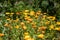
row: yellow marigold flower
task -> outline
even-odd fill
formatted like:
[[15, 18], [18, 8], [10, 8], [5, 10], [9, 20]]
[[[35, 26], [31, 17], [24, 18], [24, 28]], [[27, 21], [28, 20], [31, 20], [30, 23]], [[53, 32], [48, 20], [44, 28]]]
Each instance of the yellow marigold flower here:
[[26, 20], [28, 20], [28, 17], [23, 18]]
[[48, 13], [43, 13], [46, 14]]
[[55, 30], [60, 31], [60, 27], [57, 28], [56, 26]]
[[28, 35], [24, 37], [25, 40], [30, 38], [30, 36]]
[[36, 12], [41, 13], [40, 9], [39, 11]]
[[31, 38], [31, 40], [34, 40], [34, 38]]
[[38, 17], [38, 15], [35, 15], [36, 20]]
[[38, 29], [37, 32], [40, 32], [42, 30]]
[[26, 15], [25, 17], [24, 15], [25, 18], [30, 17]]
[[31, 21], [27, 21], [28, 25], [30, 22]]
[[42, 34], [46, 33], [44, 32], [46, 31], [42, 31]]
[[58, 25], [60, 25], [60, 22], [55, 23]]
[[4, 14], [8, 15], [11, 13], [7, 12]]
[[23, 22], [19, 23], [23, 26], [26, 24]]
[[34, 25], [37, 23], [35, 22], [30, 23], [33, 25]]
[[57, 19], [53, 16], [49, 16], [48, 18], [52, 20], [53, 20]]
[[55, 28], [54, 25], [50, 25], [50, 30]]
[[26, 13], [30, 12], [28, 11], [30, 10], [25, 10]]
[[30, 18], [30, 16], [25, 16], [26, 18]]
[[30, 34], [27, 32], [24, 33], [25, 36]]
[[40, 15], [42, 13], [38, 11], [37, 10], [36, 15]]
[[49, 18], [49, 19], [53, 17], [51, 16], [46, 17]]
[[35, 13], [34, 11], [30, 11], [30, 15], [32, 16], [36, 14]]
[[20, 15], [20, 13], [18, 12], [15, 13], [18, 15]]
[[14, 27], [18, 29], [20, 27], [18, 25]]
[[25, 19], [26, 20], [30, 19], [30, 16], [25, 16], [24, 20]]
[[40, 34], [36, 36], [39, 38], [43, 38], [42, 39], [44, 38], [44, 34]]
[[36, 15], [40, 15], [40, 13], [36, 13]]
[[0, 37], [5, 35], [1, 33], [0, 32]]
[[32, 28], [36, 28], [36, 22], [32, 22], [31, 25], [32, 23]]
[[46, 18], [46, 15], [43, 15], [43, 18]]
[[36, 28], [36, 25], [35, 25], [33, 26], [32, 27], [32, 28]]
[[19, 18], [15, 18], [17, 19], [12, 21], [17, 22], [19, 21]]
[[18, 19], [17, 17], [16, 22], [19, 21], [19, 17]]
[[46, 30], [48, 28], [44, 26], [37, 28], [40, 30]]
[[34, 20], [30, 18], [30, 19], [27, 20], [31, 22]]
[[8, 20], [10, 20], [10, 18], [5, 19]]
[[15, 14], [13, 13], [12, 11], [11, 15]]
[[25, 26], [22, 27], [24, 31], [25, 30], [28, 28]]
[[26, 16], [30, 13], [22, 13]]
[[50, 21], [46, 21], [48, 22], [45, 22], [45, 24], [50, 24]]
[[3, 25], [6, 26], [8, 27], [10, 25], [7, 23]]
[[35, 40], [31, 38], [27, 38], [29, 39], [25, 39], [28, 40]]
[[52, 20], [55, 20], [57, 18], [53, 17]]

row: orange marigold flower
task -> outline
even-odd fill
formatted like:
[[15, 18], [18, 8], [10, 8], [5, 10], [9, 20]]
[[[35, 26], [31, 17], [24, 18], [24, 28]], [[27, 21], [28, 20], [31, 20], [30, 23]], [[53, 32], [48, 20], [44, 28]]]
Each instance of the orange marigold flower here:
[[20, 13], [18, 12], [15, 13], [18, 15], [20, 15]]
[[46, 30], [48, 28], [44, 26], [41, 27], [39, 27], [39, 30]]
[[4, 36], [4, 34], [0, 33], [0, 36]]
[[27, 20], [31, 22], [34, 20], [30, 18], [30, 19]]

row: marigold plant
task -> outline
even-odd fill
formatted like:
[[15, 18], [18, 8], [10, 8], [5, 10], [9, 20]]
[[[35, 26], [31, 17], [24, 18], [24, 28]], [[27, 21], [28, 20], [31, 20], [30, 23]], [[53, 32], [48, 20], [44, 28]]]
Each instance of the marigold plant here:
[[56, 17], [54, 16], [50, 16], [46, 14], [48, 13], [43, 13], [39, 10], [35, 12], [34, 10], [24, 10], [20, 12], [14, 12], [16, 13], [12, 12], [5, 12], [5, 16], [2, 18], [0, 18], [0, 38], [2, 38], [4, 40], [59, 40], [60, 38], [60, 22], [58, 21], [56, 21]]

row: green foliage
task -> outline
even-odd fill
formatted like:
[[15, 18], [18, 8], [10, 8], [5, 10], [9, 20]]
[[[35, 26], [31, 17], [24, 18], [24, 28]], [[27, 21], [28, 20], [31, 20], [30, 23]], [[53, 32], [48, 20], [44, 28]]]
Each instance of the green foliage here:
[[5, 12], [7, 11], [12, 12], [23, 11], [21, 10], [27, 9], [31, 10], [32, 9], [36, 11], [37, 10], [42, 10], [42, 12], [46, 12], [50, 15], [56, 16], [59, 21], [60, 17], [60, 1], [58, 0], [0, 0], [0, 12], [4, 13]]
[[25, 6], [24, 4], [25, 3], [21, 1], [17, 3], [15, 3], [14, 7], [16, 12], [19, 11], [23, 10]]
[[2, 40], [4, 39], [0, 37], [0, 40]]

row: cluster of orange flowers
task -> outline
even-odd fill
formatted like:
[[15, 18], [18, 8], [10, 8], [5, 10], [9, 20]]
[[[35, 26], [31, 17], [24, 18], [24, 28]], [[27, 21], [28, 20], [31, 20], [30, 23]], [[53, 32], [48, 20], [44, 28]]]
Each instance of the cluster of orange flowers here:
[[[32, 9], [30, 12], [29, 10], [25, 10], [21, 12], [17, 12], [15, 13], [16, 14], [16, 20], [15, 20], [12, 18], [13, 17], [14, 13], [9, 13], [9, 12], [6, 12], [6, 14], [7, 16], [6, 16], [6, 19], [8, 22], [5, 22], [4, 27], [7, 27], [10, 28], [10, 30], [13, 30], [13, 29], [22, 29], [25, 32], [23, 33], [23, 38], [24, 40], [37, 40], [35, 38], [38, 38], [39, 39], [39, 38], [44, 40], [44, 39], [46, 35], [45, 35], [47, 29], [47, 31], [49, 30], [51, 31], [54, 30], [54, 31], [60, 31], [60, 27], [59, 26], [60, 26], [60, 22], [57, 21], [57, 22], [55, 21], [56, 19], [55, 16], [48, 16], [48, 15], [46, 15], [47, 13], [43, 13], [41, 11], [34, 12]], [[4, 36], [5, 35], [0, 33], [0, 36]], [[31, 37], [31, 34], [34, 35]], [[19, 19], [18, 16], [20, 16]], [[9, 17], [11, 17], [9, 18]], [[32, 33], [32, 32], [34, 32]], [[23, 18], [22, 17], [23, 17]], [[21, 18], [22, 18], [22, 19]], [[20, 19], [21, 19], [21, 20]]]

